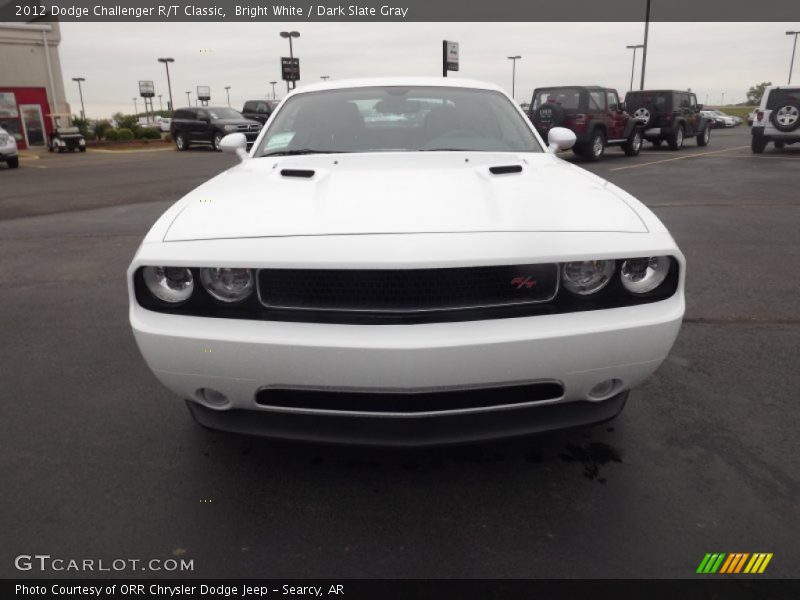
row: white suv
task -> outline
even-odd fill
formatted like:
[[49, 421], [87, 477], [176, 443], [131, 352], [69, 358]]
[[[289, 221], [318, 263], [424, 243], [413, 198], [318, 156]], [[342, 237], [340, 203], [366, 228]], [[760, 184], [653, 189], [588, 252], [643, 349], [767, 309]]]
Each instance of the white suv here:
[[776, 148], [781, 149], [787, 144], [792, 144], [800, 141], [800, 86], [771, 86], [766, 89], [756, 113], [752, 129], [752, 137], [751, 148], [754, 153], [762, 153], [769, 142], [773, 142]]
[[1, 127], [0, 128], [0, 162], [6, 162], [10, 168], [17, 168], [19, 165], [19, 160], [16, 141], [13, 136]]

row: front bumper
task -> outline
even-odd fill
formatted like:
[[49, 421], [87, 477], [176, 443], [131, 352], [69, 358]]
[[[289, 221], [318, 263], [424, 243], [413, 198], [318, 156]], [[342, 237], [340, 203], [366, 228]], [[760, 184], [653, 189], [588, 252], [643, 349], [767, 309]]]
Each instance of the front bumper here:
[[[176, 394], [191, 401], [192, 412], [200, 423], [219, 429], [314, 440], [365, 443], [444, 443], [528, 433], [613, 418], [622, 406], [606, 396], [590, 400], [590, 390], [602, 380], [619, 380], [610, 394], [615, 397], [646, 379], [661, 364], [676, 339], [684, 311], [684, 299], [681, 290], [668, 300], [626, 308], [497, 320], [415, 325], [341, 325], [239, 320], [171, 315], [149, 311], [132, 302], [130, 318], [137, 344], [157, 379]], [[368, 410], [355, 413], [261, 405], [255, 401], [259, 389], [325, 390], [388, 393], [487, 388], [543, 380], [560, 382], [564, 391], [560, 397], [528, 404], [417, 414], [379, 414]], [[229, 399], [223, 408], [201, 406], [200, 388], [219, 390]]]
[[625, 390], [602, 402], [575, 402], [480, 413], [435, 416], [423, 418], [403, 417], [392, 418], [339, 416], [258, 412], [243, 410], [218, 411], [187, 400], [187, 405], [194, 419], [201, 425], [212, 429], [244, 434], [321, 443], [343, 443], [376, 446], [416, 446], [454, 444], [520, 436], [602, 422], [614, 418], [624, 408], [629, 392]]

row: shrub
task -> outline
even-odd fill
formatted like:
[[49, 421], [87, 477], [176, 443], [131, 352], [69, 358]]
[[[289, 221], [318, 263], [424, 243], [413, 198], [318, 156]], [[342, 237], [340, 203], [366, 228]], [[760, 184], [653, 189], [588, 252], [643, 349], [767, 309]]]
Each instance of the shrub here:
[[117, 123], [117, 126], [121, 129], [128, 129], [132, 131], [138, 126], [138, 119], [137, 115], [124, 115], [121, 113], [116, 113], [113, 117]]
[[100, 140], [107, 139], [106, 136], [107, 132], [111, 129], [111, 125], [110, 121], [106, 120], [97, 120], [94, 125], [94, 131], [96, 138]]
[[125, 128], [121, 128], [117, 130], [117, 139], [120, 141], [129, 141], [134, 139], [134, 133], [131, 129]]
[[91, 139], [89, 128], [89, 123], [87, 119], [76, 117], [78, 116], [73, 116], [72, 121], [72, 125], [78, 128], [81, 134], [86, 140]]
[[142, 128], [139, 132], [138, 138], [146, 140], [156, 140], [161, 138], [161, 134], [156, 128], [150, 127], [145, 127], [147, 128]]
[[108, 141], [117, 141], [118, 139], [118, 130], [111, 128], [104, 132], [104, 139]]

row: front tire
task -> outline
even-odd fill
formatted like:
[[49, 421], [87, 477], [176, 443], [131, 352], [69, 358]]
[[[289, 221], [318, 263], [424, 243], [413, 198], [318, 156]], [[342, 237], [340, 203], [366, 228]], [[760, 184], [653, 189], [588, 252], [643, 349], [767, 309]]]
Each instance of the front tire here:
[[212, 146], [215, 151], [221, 152], [221, 146], [222, 134], [218, 133], [216, 133], [213, 138], [212, 141]]
[[775, 141], [774, 144], [775, 148], [778, 149], [784, 149], [785, 147], [785, 142], [779, 141]]
[[189, 149], [189, 145], [183, 133], [177, 133], [175, 136], [175, 143], [177, 151], [185, 151]]
[[630, 157], [637, 156], [641, 152], [642, 144], [642, 137], [641, 130], [636, 126], [630, 138], [623, 146], [623, 150], [626, 155]]
[[8, 167], [13, 169], [19, 167], [19, 158], [20, 157], [16, 156], [15, 157], [7, 159], [7, 163]]
[[667, 140], [670, 150], [676, 151], [681, 149], [683, 145], [685, 137], [684, 127], [681, 123], [677, 128], [670, 138]]
[[707, 124], [701, 133], [697, 135], [697, 145], [701, 147], [706, 147], [709, 141], [711, 133], [710, 128]]

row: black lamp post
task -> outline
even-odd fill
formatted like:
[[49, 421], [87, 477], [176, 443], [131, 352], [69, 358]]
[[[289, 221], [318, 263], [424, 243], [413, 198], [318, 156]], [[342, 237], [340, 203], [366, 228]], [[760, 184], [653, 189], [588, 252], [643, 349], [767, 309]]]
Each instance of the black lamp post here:
[[171, 85], [169, 69], [169, 64], [175, 61], [174, 59], [169, 57], [162, 57], [157, 59], [161, 63], [165, 64], [168, 83], [169, 101], [169, 110], [174, 112], [174, 107], [171, 89]]

